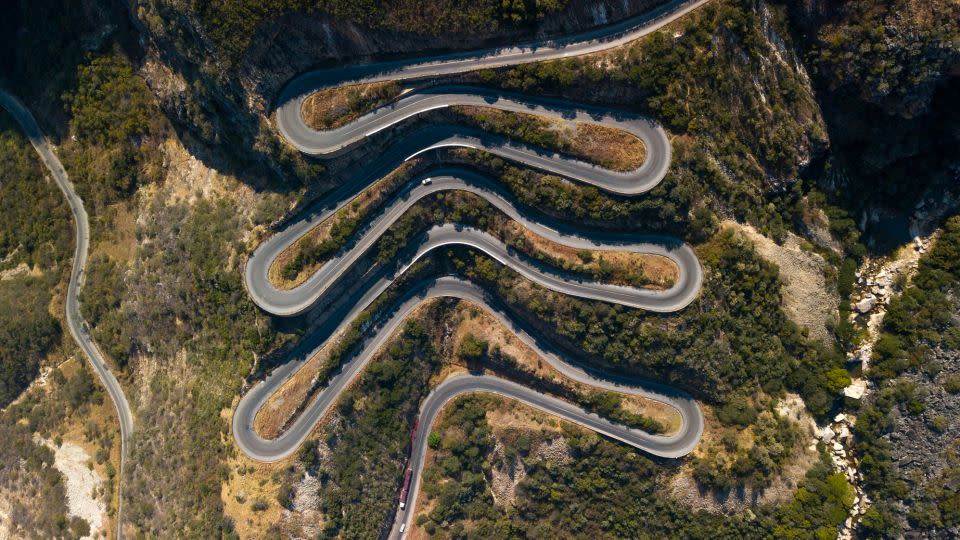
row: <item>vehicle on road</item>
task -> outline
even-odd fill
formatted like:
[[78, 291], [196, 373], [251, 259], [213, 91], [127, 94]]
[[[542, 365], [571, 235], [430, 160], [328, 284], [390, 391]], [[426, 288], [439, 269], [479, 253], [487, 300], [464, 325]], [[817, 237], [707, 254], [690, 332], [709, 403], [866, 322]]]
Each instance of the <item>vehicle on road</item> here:
[[409, 490], [412, 474], [412, 468], [407, 468], [405, 475], [404, 482], [401, 490], [399, 507], [401, 511], [405, 508], [406, 500], [408, 496]]

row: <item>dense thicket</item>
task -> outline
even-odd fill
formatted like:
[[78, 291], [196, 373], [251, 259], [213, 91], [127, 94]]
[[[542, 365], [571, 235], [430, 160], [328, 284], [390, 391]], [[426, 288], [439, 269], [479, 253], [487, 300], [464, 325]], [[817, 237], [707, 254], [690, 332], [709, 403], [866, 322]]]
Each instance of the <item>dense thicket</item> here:
[[370, 28], [402, 31], [430, 35], [463, 33], [492, 34], [503, 26], [508, 28], [532, 23], [546, 14], [561, 10], [568, 0], [443, 0], [426, 3], [410, 0], [389, 0], [384, 2], [340, 0], [286, 0], [269, 4], [248, 0], [226, 0], [218, 2], [192, 2], [192, 7], [199, 15], [203, 24], [228, 62], [236, 61], [243, 52], [260, 24], [284, 13], [303, 12], [328, 14], [340, 20], [351, 21]]
[[325, 535], [339, 534], [341, 538], [369, 538], [378, 536], [384, 523], [388, 523], [395, 507], [395, 495], [409, 449], [410, 434], [420, 401], [426, 394], [429, 379], [439, 365], [439, 357], [423, 324], [413, 320], [407, 322], [401, 334], [369, 364], [355, 387], [342, 396], [337, 406], [338, 420], [325, 431], [325, 440], [330, 449], [329, 465], [319, 472], [323, 486], [320, 492], [320, 506], [327, 518], [324, 524]]
[[120, 310], [121, 302], [127, 292], [123, 274], [125, 266], [104, 255], [92, 257], [87, 263], [86, 276], [80, 299], [81, 314], [93, 330], [93, 336], [101, 350], [120, 366], [126, 366], [132, 347], [131, 338], [132, 331]]
[[40, 161], [19, 127], [6, 112], [0, 112], [0, 270], [10, 270], [23, 263], [44, 275], [23, 276], [0, 281], [0, 407], [5, 406], [18, 396], [37, 375], [41, 359], [61, 342], [61, 325], [50, 312], [52, 289], [67, 269], [72, 242], [71, 218], [62, 195], [55, 184], [45, 178]]
[[416, 519], [430, 535], [442, 538], [515, 538], [519, 537], [600, 538], [634, 538], [639, 530], [652, 537], [671, 537], [681, 531], [684, 538], [832, 538], [853, 502], [853, 492], [842, 475], [834, 473], [826, 459], [812, 468], [801, 483], [795, 501], [781, 507], [760, 506], [750, 515], [725, 516], [693, 512], [664, 494], [666, 488], [660, 484], [663, 468], [643, 454], [579, 429], [565, 428], [563, 432], [572, 460], [563, 466], [532, 451], [546, 436], [528, 428], [510, 429], [510, 447], [503, 450], [524, 463], [528, 476], [519, 482], [515, 507], [506, 513], [494, 506], [488, 485], [491, 463], [499, 459], [493, 454], [494, 442], [485, 412], [504, 405], [500, 400], [487, 397], [471, 397], [458, 400], [449, 408], [443, 421], [435, 427], [434, 462], [424, 475], [424, 493], [431, 507]]
[[12, 268], [21, 263], [44, 270], [51, 270], [69, 256], [72, 245], [71, 217], [62, 194], [54, 182], [45, 178], [45, 172], [34, 150], [23, 135], [19, 126], [6, 111], [0, 110], [0, 271]]
[[166, 119], [160, 112], [151, 93], [143, 80], [135, 75], [129, 61], [117, 51], [103, 55], [89, 55], [85, 63], [78, 66], [76, 85], [63, 94], [65, 109], [71, 115], [70, 128], [80, 144], [68, 146], [64, 161], [78, 192], [89, 209], [97, 213], [105, 206], [129, 198], [139, 186], [156, 178], [162, 159], [160, 145], [169, 128]]
[[5, 406], [18, 396], [29, 384], [38, 373], [40, 359], [60, 342], [61, 330], [59, 323], [49, 312], [50, 294], [47, 289], [49, 283], [35, 278], [19, 278], [0, 282], [0, 407]]
[[960, 217], [955, 217], [946, 222], [933, 248], [919, 263], [918, 271], [909, 287], [898, 297], [891, 301], [883, 323], [883, 332], [875, 347], [871, 361], [870, 377], [878, 381], [889, 379], [909, 368], [921, 368], [930, 349], [942, 344], [950, 331], [958, 327], [954, 314], [956, 299], [953, 295], [960, 284]]

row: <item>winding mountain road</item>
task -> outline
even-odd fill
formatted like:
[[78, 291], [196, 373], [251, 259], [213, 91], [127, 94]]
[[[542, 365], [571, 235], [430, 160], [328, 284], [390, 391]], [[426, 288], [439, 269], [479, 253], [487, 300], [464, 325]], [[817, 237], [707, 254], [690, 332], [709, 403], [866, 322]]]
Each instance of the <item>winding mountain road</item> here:
[[[499, 183], [475, 172], [457, 167], [436, 168], [408, 182], [361, 227], [341, 250], [298, 287], [284, 291], [269, 281], [269, 270], [277, 257], [319, 224], [353, 201], [364, 189], [406, 161], [429, 150], [446, 147], [474, 148], [621, 196], [639, 195], [654, 188], [666, 175], [671, 159], [670, 143], [661, 126], [634, 114], [481, 88], [448, 86], [418, 89], [339, 128], [320, 132], [307, 126], [300, 112], [306, 97], [320, 89], [380, 81], [427, 79], [461, 72], [593, 53], [622, 45], [662, 27], [709, 0], [671, 2], [647, 14], [577, 36], [521, 46], [447, 55], [423, 60], [387, 62], [314, 71], [294, 78], [278, 96], [276, 112], [277, 128], [290, 144], [306, 154], [329, 158], [369, 143], [371, 136], [433, 109], [458, 105], [471, 105], [588, 123], [626, 131], [642, 140], [648, 151], [643, 165], [633, 171], [619, 172], [477, 130], [445, 125], [422, 128], [383, 150], [375, 160], [345, 174], [338, 187], [260, 245], [245, 264], [245, 284], [255, 304], [277, 316], [296, 316], [322, 304], [317, 332], [299, 345], [287, 361], [244, 394], [233, 415], [233, 434], [240, 449], [253, 459], [273, 462], [293, 454], [343, 392], [418, 306], [432, 298], [449, 297], [470, 301], [487, 311], [563, 376], [589, 386], [649, 398], [672, 406], [681, 416], [681, 428], [671, 435], [653, 435], [612, 422], [574, 405], [504, 379], [483, 375], [460, 375], [441, 382], [423, 401], [410, 464], [413, 474], [407, 509], [398, 511], [388, 535], [397, 537], [402, 524], [409, 526], [415, 513], [428, 433], [443, 404], [470, 391], [492, 393], [514, 399], [660, 457], [677, 459], [693, 451], [703, 433], [704, 419], [698, 403], [685, 392], [659, 383], [602, 372], [569, 360], [488, 292], [455, 276], [432, 279], [410, 288], [378, 315], [355, 352], [281, 435], [271, 440], [260, 437], [253, 428], [255, 417], [271, 396], [335, 335], [340, 334], [419, 258], [442, 245], [462, 244], [483, 252], [537, 284], [563, 294], [661, 312], [674, 312], [688, 305], [698, 295], [704, 275], [691, 247], [673, 238], [586, 231], [522, 206]], [[490, 234], [465, 225], [435, 225], [404, 251], [404, 263], [393, 269], [382, 268], [355, 292], [345, 294], [344, 276], [407, 210], [426, 196], [452, 190], [471, 192], [526, 228], [547, 239], [571, 248], [649, 253], [669, 258], [679, 268], [679, 280], [667, 290], [647, 290], [596, 282], [561, 272], [512, 250]]]
[[528, 278], [550, 289], [579, 297], [610, 301], [659, 312], [672, 312], [682, 308], [695, 298], [702, 281], [702, 272], [695, 254], [689, 246], [669, 237], [650, 235], [645, 236], [604, 233], [587, 234], [548, 216], [529, 217], [533, 210], [516, 207], [510, 194], [496, 182], [478, 173], [460, 168], [440, 168], [409, 181], [360, 232], [350, 245], [327, 262], [303, 283], [292, 289], [278, 289], [269, 279], [270, 268], [276, 258], [314, 227], [351, 202], [352, 196], [333, 203], [321, 202], [299, 219], [261, 244], [250, 258], [245, 268], [245, 282], [251, 297], [263, 309], [277, 316], [296, 316], [306, 311], [342, 277], [407, 210], [427, 196], [444, 191], [466, 191], [481, 197], [503, 213], [539, 236], [575, 249], [621, 251], [659, 255], [669, 259], [680, 268], [679, 278], [671, 288], [659, 291], [572, 280], [510, 250], [497, 238], [468, 227], [451, 230], [451, 226], [438, 227], [427, 233], [411, 263], [431, 250], [452, 243], [468, 244], [485, 252]]
[[[79, 309], [79, 298], [89, 246], [89, 220], [81, 199], [77, 194], [67, 174], [29, 109], [13, 95], [0, 88], [0, 105], [12, 115], [26, 134], [41, 160], [51, 174], [67, 200], [75, 221], [76, 241], [73, 265], [67, 291], [65, 311], [67, 325], [74, 340], [83, 351], [102, 382], [114, 404], [119, 419], [121, 439], [121, 461], [119, 478], [122, 478], [127, 442], [133, 427], [133, 416], [121, 386], [107, 365], [101, 352], [91, 337]], [[118, 497], [117, 538], [122, 538], [122, 494]]]

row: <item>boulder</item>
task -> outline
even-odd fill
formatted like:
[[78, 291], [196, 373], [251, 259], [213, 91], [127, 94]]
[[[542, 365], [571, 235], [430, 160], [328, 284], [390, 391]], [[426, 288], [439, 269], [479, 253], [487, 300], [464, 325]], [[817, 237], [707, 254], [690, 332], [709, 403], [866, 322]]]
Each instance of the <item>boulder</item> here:
[[848, 398], [858, 400], [862, 398], [866, 390], [866, 382], [860, 378], [852, 382], [849, 386], [843, 389], [843, 395]]
[[877, 300], [875, 296], [871, 294], [867, 296], [861, 300], [856, 304], [856, 308], [859, 313], [864, 314], [869, 312], [875, 307]]

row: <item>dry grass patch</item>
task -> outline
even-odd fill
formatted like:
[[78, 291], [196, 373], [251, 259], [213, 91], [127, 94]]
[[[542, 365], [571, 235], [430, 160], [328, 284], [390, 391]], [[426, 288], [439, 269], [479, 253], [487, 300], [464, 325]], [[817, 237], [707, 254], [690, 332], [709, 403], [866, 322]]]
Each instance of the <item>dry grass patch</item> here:
[[643, 164], [646, 158], [646, 147], [640, 139], [623, 131], [594, 124], [577, 122], [570, 138], [571, 145], [569, 150], [571, 154], [589, 159], [598, 164], [616, 171], [628, 171], [637, 169]]
[[790, 232], [781, 247], [749, 225], [742, 225], [732, 221], [724, 221], [723, 226], [733, 228], [741, 233], [753, 243], [757, 251], [762, 257], [778, 266], [780, 275], [784, 282], [783, 293], [783, 309], [789, 318], [801, 326], [808, 329], [812, 337], [829, 344], [833, 340], [831, 332], [827, 328], [827, 322], [834, 317], [838, 309], [839, 299], [834, 286], [828, 282], [825, 271], [830, 266], [822, 256], [804, 247], [805, 241]]
[[123, 202], [108, 206], [105, 210], [105, 219], [111, 225], [102, 231], [92, 249], [91, 258], [100, 255], [105, 255], [115, 260], [127, 263], [133, 259], [137, 248], [136, 229], [136, 219], [134, 214]]
[[317, 375], [329, 361], [330, 353], [343, 338], [342, 332], [326, 342], [320, 350], [309, 359], [299, 371], [292, 376], [272, 395], [258, 412], [254, 420], [254, 429], [260, 436], [270, 439], [279, 436], [286, 425], [291, 421], [298, 410], [314, 396], [312, 390], [317, 382]]
[[402, 87], [394, 81], [389, 81], [329, 88], [321, 90], [307, 97], [302, 105], [301, 112], [302, 118], [309, 127], [320, 130], [332, 129], [346, 125], [364, 114], [390, 102], [402, 93]]
[[[338, 224], [342, 226], [351, 220], [357, 222], [361, 221], [375, 208], [379, 206], [394, 193], [397, 188], [409, 179], [409, 172], [419, 164], [419, 160], [411, 160], [403, 164], [386, 176], [362, 191], [347, 205], [318, 224], [307, 233], [280, 253], [272, 263], [268, 271], [269, 281], [279, 288], [288, 290], [296, 287], [304, 282], [330, 258], [325, 257], [315, 261], [309, 261], [298, 266], [296, 260], [312, 247], [330, 239], [333, 228]], [[291, 278], [285, 269], [294, 268], [299, 266], [296, 276]]]
[[486, 417], [495, 438], [506, 446], [513, 446], [519, 434], [523, 432], [540, 433], [546, 432], [556, 434], [562, 433], [562, 421], [558, 418], [513, 400], [503, 399], [500, 406], [487, 411]]
[[645, 162], [646, 150], [643, 141], [626, 131], [597, 124], [553, 119], [533, 114], [499, 110], [485, 107], [457, 106], [451, 109], [462, 116], [469, 123], [486, 130], [570, 155], [612, 170], [624, 172], [637, 169]]
[[261, 463], [248, 459], [239, 451], [226, 463], [230, 471], [228, 481], [222, 485], [221, 496], [224, 506], [224, 513], [234, 521], [235, 531], [241, 539], [260, 538], [271, 526], [279, 523], [283, 516], [283, 510], [277, 501], [280, 485], [279, 478], [283, 469], [287, 467], [295, 458], [290, 458], [274, 463]]
[[674, 285], [679, 277], [679, 269], [673, 261], [666, 257], [658, 255], [621, 251], [603, 250], [579, 250], [546, 239], [523, 227], [518, 223], [511, 221], [507, 227], [509, 232], [514, 235], [520, 235], [538, 251], [557, 261], [561, 267], [587, 273], [605, 272], [609, 274], [611, 283], [622, 285], [637, 285], [651, 289], [667, 289]]

